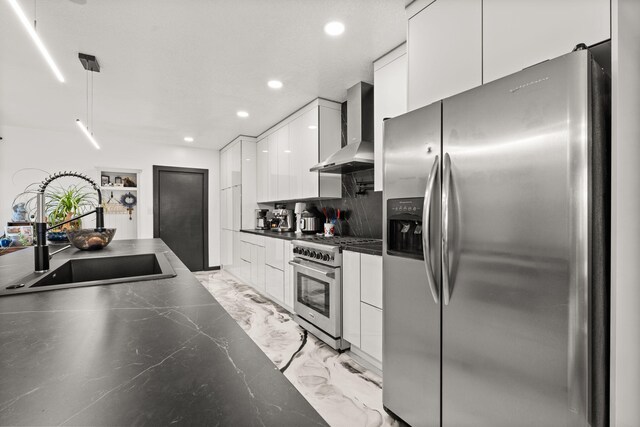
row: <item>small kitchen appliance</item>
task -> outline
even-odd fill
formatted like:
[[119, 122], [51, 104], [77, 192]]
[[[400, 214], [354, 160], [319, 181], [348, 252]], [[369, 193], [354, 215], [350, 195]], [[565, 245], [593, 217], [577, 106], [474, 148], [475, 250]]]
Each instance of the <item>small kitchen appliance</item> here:
[[283, 208], [273, 210], [274, 218], [277, 222], [277, 225], [274, 229], [272, 226], [272, 230], [277, 231], [284, 232], [293, 231], [294, 229], [293, 211], [289, 209]]
[[302, 221], [302, 214], [306, 209], [306, 204], [301, 202], [299, 202], [295, 204], [294, 211], [296, 218], [296, 234], [302, 234], [301, 219]]
[[303, 233], [315, 233], [322, 229], [322, 220], [311, 212], [305, 209], [300, 215], [299, 230]]
[[255, 228], [259, 230], [266, 230], [270, 229], [270, 224], [268, 220], [267, 219], [267, 215], [269, 211], [266, 209], [257, 209], [256, 212], [256, 223]]

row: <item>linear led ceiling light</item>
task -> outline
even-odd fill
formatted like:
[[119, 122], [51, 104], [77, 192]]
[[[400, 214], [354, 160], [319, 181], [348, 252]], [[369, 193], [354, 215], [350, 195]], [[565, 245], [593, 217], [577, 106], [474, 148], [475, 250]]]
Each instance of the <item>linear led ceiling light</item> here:
[[93, 136], [82, 122], [80, 119], [76, 119], [76, 123], [83, 133], [89, 140], [94, 146], [96, 149], [100, 150], [100, 146], [99, 145]]
[[36, 31], [35, 26], [35, 19], [32, 26], [17, 0], [8, 0], [14, 11], [37, 47], [40, 52], [58, 80], [62, 83], [64, 83], [65, 79]]

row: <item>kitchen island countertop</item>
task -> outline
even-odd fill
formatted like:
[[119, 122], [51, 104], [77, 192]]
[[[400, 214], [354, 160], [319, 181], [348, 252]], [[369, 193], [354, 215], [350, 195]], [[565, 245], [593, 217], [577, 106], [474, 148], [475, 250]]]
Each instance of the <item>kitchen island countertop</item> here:
[[[15, 295], [0, 297], [0, 425], [165, 425], [172, 424], [209, 425], [327, 425], [324, 421], [267, 357], [160, 239], [116, 241], [102, 251], [89, 253], [70, 249], [52, 258], [52, 269], [70, 257], [128, 255], [143, 253], [165, 252], [177, 274], [174, 278]], [[25, 250], [0, 258], [0, 285], [8, 286], [33, 271], [33, 251]]]

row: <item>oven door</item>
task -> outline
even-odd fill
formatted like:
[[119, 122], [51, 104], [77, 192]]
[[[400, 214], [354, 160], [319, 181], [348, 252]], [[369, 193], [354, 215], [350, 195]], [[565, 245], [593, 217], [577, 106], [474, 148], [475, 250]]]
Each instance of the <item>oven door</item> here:
[[338, 339], [341, 335], [341, 268], [331, 267], [297, 258], [289, 262], [293, 266], [294, 278], [294, 310], [296, 314], [333, 337]]

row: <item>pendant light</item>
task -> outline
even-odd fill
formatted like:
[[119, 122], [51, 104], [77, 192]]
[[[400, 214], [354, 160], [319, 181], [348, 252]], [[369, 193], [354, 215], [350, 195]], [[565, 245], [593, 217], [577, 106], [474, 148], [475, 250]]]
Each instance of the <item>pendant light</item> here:
[[61, 83], [66, 82], [61, 72], [36, 31], [35, 1], [34, 2], [34, 16], [33, 27], [17, 0], [7, 0], [16, 14], [19, 20], [23, 25], [29, 35], [43, 57], [53, 72], [56, 77]]
[[[95, 139], [93, 135], [94, 120], [93, 117], [93, 99], [94, 95], [93, 84], [93, 73], [100, 72], [100, 66], [95, 56], [82, 53], [79, 53], [79, 59], [86, 72], [86, 124], [79, 119], [76, 119], [76, 123], [82, 132], [96, 149], [100, 150], [100, 146]], [[89, 87], [91, 87], [91, 94], [89, 97]], [[91, 84], [89, 86], [89, 79], [91, 80]]]

